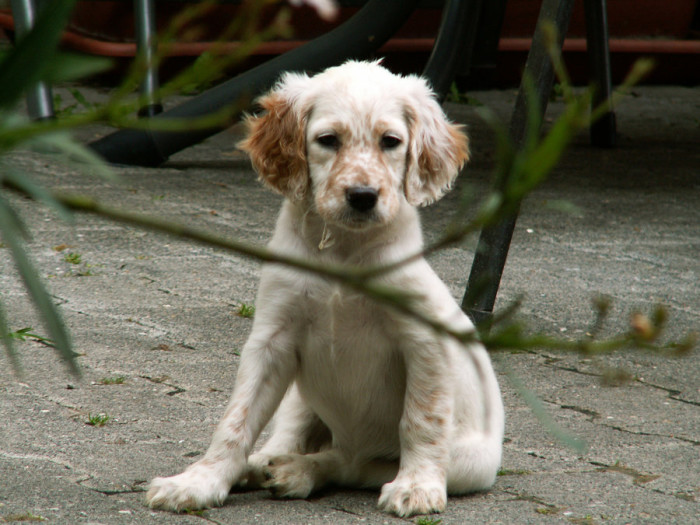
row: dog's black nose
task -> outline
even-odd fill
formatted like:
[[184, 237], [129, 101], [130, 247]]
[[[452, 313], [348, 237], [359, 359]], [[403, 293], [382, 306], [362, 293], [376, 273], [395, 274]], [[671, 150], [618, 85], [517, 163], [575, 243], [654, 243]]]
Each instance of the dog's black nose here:
[[369, 187], [359, 186], [357, 187], [353, 187], [346, 189], [346, 199], [350, 207], [357, 211], [364, 212], [371, 210], [375, 206], [378, 199], [378, 192], [376, 189]]

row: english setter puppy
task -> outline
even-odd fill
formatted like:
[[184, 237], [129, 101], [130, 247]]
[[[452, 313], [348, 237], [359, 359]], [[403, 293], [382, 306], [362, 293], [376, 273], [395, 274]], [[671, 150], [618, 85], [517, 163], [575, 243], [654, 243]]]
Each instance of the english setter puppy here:
[[[223, 504], [232, 486], [265, 487], [279, 497], [304, 498], [327, 485], [381, 489], [379, 508], [402, 516], [443, 511], [448, 495], [488, 489], [494, 482], [501, 458], [504, 416], [499, 387], [485, 348], [476, 342], [465, 345], [332, 280], [277, 264], [266, 264], [263, 269], [252, 332], [244, 348], [233, 395], [205, 456], [177, 476], [153, 479], [146, 497], [150, 506], [178, 510]], [[468, 157], [468, 141], [460, 126], [449, 123], [424, 79], [394, 75], [375, 62], [350, 62], [313, 76], [289, 73], [259, 101], [265, 113], [248, 119], [248, 136], [242, 143], [263, 183], [286, 197], [269, 247], [278, 252], [323, 263], [374, 266], [398, 261], [423, 249], [417, 207], [436, 201], [448, 189]], [[377, 278], [374, 283], [414, 294], [418, 311], [458, 331], [474, 328], [424, 258], [417, 258]], [[274, 413], [272, 435], [259, 452], [251, 455], [254, 443]]]

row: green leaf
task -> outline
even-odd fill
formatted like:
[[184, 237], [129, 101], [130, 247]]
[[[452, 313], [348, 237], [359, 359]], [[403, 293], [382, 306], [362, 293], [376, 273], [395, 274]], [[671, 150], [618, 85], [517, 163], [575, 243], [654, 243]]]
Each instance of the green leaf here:
[[50, 296], [39, 277], [26, 252], [16, 229], [13, 225], [16, 219], [14, 212], [9, 204], [4, 198], [0, 197], [0, 229], [5, 243], [11, 252], [20, 275], [30, 296], [42, 317], [52, 340], [60, 356], [66, 363], [74, 374], [79, 375], [79, 371], [76, 363], [67, 331], [59, 313]]
[[54, 346], [53, 342], [51, 339], [44, 337], [32, 332], [32, 327], [24, 327], [26, 328], [19, 329], [9, 333], [10, 338], [24, 342], [30, 339], [40, 342], [52, 347]]
[[85, 109], [91, 109], [96, 107], [96, 104], [89, 102], [79, 89], [75, 88], [69, 88], [70, 93], [77, 103]]
[[2, 302], [0, 302], [0, 340], [5, 348], [9, 360], [13, 369], [18, 376], [22, 374], [21, 364], [15, 348], [13, 338], [11, 335]]
[[527, 388], [519, 377], [513, 372], [507, 369], [506, 373], [513, 386], [545, 429], [562, 443], [576, 451], [583, 454], [587, 447], [586, 441], [568, 432], [558, 425], [549, 414], [541, 401], [533, 391]]
[[8, 108], [13, 106], [22, 95], [25, 90], [44, 77], [47, 69], [55, 58], [57, 46], [63, 29], [73, 8], [75, 0], [53, 0], [44, 4], [40, 11], [33, 28], [18, 41], [14, 49], [9, 53], [5, 55], [0, 63], [0, 108]]
[[35, 183], [28, 177], [24, 174], [9, 167], [3, 166], [5, 170], [4, 181], [19, 190], [25, 193], [34, 200], [41, 202], [55, 211], [64, 221], [72, 221], [72, 216], [68, 209], [55, 199], [46, 189]]
[[555, 166], [570, 143], [579, 130], [588, 124], [588, 109], [590, 105], [590, 92], [586, 92], [583, 96], [575, 98], [567, 105], [566, 110], [555, 122], [547, 134], [531, 152], [526, 152], [519, 167], [520, 172], [509, 190], [517, 197], [529, 192], [544, 180]]
[[70, 167], [80, 169], [90, 175], [96, 175], [104, 179], [114, 182], [118, 181], [116, 174], [104, 160], [92, 150], [81, 143], [72, 138], [71, 134], [64, 132], [54, 132], [34, 137], [31, 142], [33, 146], [59, 153], [67, 157], [72, 162]]
[[[29, 238], [29, 233], [24, 224], [14, 209], [8, 206], [5, 215], [0, 218], [0, 233], [4, 227], [11, 229], [19, 236], [25, 238]], [[0, 175], [0, 184], [4, 178]]]
[[52, 83], [68, 82], [77, 80], [109, 70], [113, 66], [113, 62], [107, 58], [84, 55], [74, 53], [58, 52], [54, 58], [47, 66], [42, 79]]

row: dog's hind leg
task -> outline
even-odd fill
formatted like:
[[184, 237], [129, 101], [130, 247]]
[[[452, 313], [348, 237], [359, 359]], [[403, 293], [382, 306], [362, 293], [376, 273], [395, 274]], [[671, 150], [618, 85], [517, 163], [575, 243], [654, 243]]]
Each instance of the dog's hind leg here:
[[472, 377], [465, 376], [462, 382], [466, 384], [471, 383], [477, 385], [481, 394], [483, 411], [483, 420], [477, 429], [475, 424], [469, 428], [455, 429], [450, 445], [450, 458], [447, 476], [447, 486], [449, 494], [462, 494], [489, 489], [494, 483], [501, 463], [504, 428], [504, 411], [498, 384], [485, 349], [481, 347], [472, 347], [468, 353], [462, 354], [470, 358], [471, 367], [463, 366], [461, 371], [473, 370]]
[[305, 454], [318, 452], [330, 447], [331, 441], [331, 434], [328, 428], [308, 406], [300, 395], [296, 384], [292, 384], [280, 405], [273, 419], [271, 434], [268, 440], [258, 452], [251, 455], [248, 460], [249, 469], [248, 476], [240, 483], [242, 487], [254, 489], [261, 488], [265, 480], [262, 469], [267, 466], [271, 457], [292, 454]]
[[448, 493], [455, 495], [485, 490], [491, 487], [495, 481], [501, 462], [501, 444], [499, 438], [495, 438], [487, 434], [479, 433], [473, 435], [460, 438], [451, 443], [450, 460], [447, 477], [447, 487]]

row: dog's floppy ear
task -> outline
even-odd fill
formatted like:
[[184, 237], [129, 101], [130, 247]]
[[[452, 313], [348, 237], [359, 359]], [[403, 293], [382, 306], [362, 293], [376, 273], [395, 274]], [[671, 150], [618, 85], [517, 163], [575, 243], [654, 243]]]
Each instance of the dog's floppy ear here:
[[429, 87], [423, 79], [416, 77], [404, 79], [413, 83], [407, 97], [408, 101], [405, 106], [405, 112], [409, 127], [410, 138], [406, 176], [404, 191], [408, 202], [415, 206], [425, 206], [441, 198], [450, 188], [460, 169], [469, 158], [468, 139], [461, 126], [449, 122]]
[[259, 99], [258, 103], [264, 111], [260, 116], [246, 116], [247, 137], [237, 145], [249, 154], [253, 165], [261, 180], [270, 188], [288, 198], [298, 201], [304, 199], [308, 185], [308, 171], [305, 148], [305, 129], [308, 113], [299, 101], [299, 95], [302, 91], [300, 85], [310, 79], [305, 75], [287, 74], [274, 89]]

